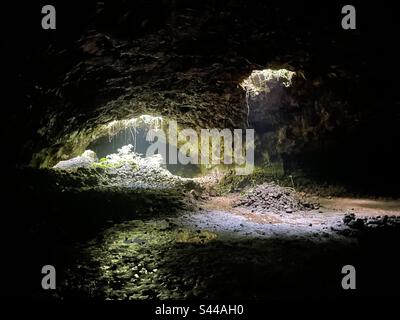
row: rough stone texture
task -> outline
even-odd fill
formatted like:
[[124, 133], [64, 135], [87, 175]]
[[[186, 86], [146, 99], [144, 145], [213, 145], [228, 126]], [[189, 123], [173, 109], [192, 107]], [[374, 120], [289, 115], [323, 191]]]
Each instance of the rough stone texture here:
[[[163, 168], [161, 156], [157, 154], [149, 157], [142, 157], [134, 152], [132, 145], [127, 145], [119, 149], [117, 153], [109, 155], [100, 161], [93, 160], [93, 151], [87, 150], [80, 156], [64, 161], [59, 162], [54, 169], [67, 171], [62, 175], [68, 177], [68, 174], [82, 181], [81, 186], [89, 188], [110, 187], [126, 188], [131, 190], [136, 189], [150, 189], [154, 190], [165, 189], [180, 189], [189, 191], [193, 189], [199, 189], [200, 187], [194, 180], [173, 175], [167, 169]], [[70, 185], [67, 180], [66, 183], [61, 183], [66, 187], [74, 187], [76, 184]], [[85, 181], [92, 181], [87, 185]]]
[[[21, 168], [25, 164], [48, 168], [59, 162], [82, 154], [90, 142], [103, 134], [102, 126], [111, 121], [147, 114], [175, 118], [183, 126], [241, 128], [248, 124], [245, 92], [238, 86], [253, 70], [285, 68], [296, 72], [291, 87], [272, 91], [257, 103], [263, 115], [256, 137], [260, 156], [282, 158], [285, 172], [299, 166], [327, 172], [334, 178], [344, 176], [352, 182], [387, 189], [398, 193], [399, 159], [397, 154], [399, 135], [398, 81], [391, 81], [398, 57], [387, 44], [395, 42], [398, 29], [386, 26], [387, 15], [398, 12], [385, 6], [385, 14], [377, 14], [375, 2], [370, 16], [363, 10], [360, 29], [345, 32], [340, 26], [340, 6], [333, 2], [316, 3], [238, 0], [153, 0], [117, 1], [111, 3], [80, 2], [78, 6], [57, 4], [58, 23], [56, 32], [44, 32], [39, 25], [40, 7], [32, 1], [21, 10], [19, 2], [2, 4], [5, 14], [2, 27], [3, 97], [4, 103], [1, 131], [6, 173], [17, 173], [5, 184], [11, 195], [5, 207], [11, 208], [3, 223], [13, 233], [7, 236], [4, 255], [18, 277], [6, 277], [13, 285], [2, 290], [12, 296], [25, 296], [40, 297], [56, 293], [41, 290], [38, 270], [46, 263], [56, 264], [58, 280], [67, 280], [61, 297], [94, 297], [122, 299], [169, 298], [269, 298], [298, 296], [324, 297], [323, 293], [339, 296], [346, 294], [339, 285], [340, 269], [347, 263], [361, 263], [356, 279], [368, 279], [367, 294], [374, 298], [389, 294], [388, 286], [399, 287], [398, 277], [384, 279], [370, 275], [398, 275], [398, 228], [364, 228], [385, 223], [368, 223], [362, 218], [347, 218], [349, 226], [359, 236], [356, 247], [345, 238], [338, 244], [323, 216], [318, 226], [314, 220], [300, 219], [301, 224], [293, 227], [293, 218], [304, 213], [251, 215], [252, 219], [266, 222], [264, 226], [244, 220], [232, 212], [196, 212], [182, 228], [170, 223], [181, 209], [194, 210], [192, 184], [166, 189], [154, 185], [162, 170], [138, 170], [130, 165], [100, 167], [64, 170]], [[150, 188], [128, 188], [122, 184], [140, 173], [135, 181], [153, 182]], [[281, 198], [296, 206], [301, 206], [287, 194], [278, 190]], [[275, 201], [280, 211], [288, 204]], [[272, 224], [277, 219], [287, 219], [285, 223]], [[365, 21], [373, 21], [370, 32]], [[85, 246], [74, 255], [76, 246]], [[355, 294], [364, 294], [361, 285]], [[118, 223], [135, 219], [127, 225]], [[256, 112], [250, 120], [258, 119]]]
[[[258, 137], [261, 146], [268, 145], [268, 152], [277, 159], [282, 157], [287, 171], [298, 165], [329, 173], [334, 177], [358, 174], [360, 178], [372, 166], [380, 168], [395, 166], [398, 162], [390, 145], [398, 135], [398, 109], [390, 107], [394, 85], [389, 81], [378, 81], [393, 72], [388, 68], [382, 68], [381, 59], [376, 59], [370, 45], [371, 37], [367, 42], [356, 32], [343, 32], [339, 26], [336, 4], [309, 5], [246, 1], [229, 1], [223, 4], [212, 1], [154, 1], [120, 2], [116, 8], [101, 3], [84, 5], [80, 10], [61, 8], [60, 12], [74, 17], [76, 23], [65, 31], [60, 24], [60, 31], [53, 37], [47, 33], [35, 34], [31, 27], [21, 26], [21, 37], [5, 40], [8, 64], [14, 68], [9, 83], [17, 85], [18, 94], [11, 96], [17, 109], [6, 114], [5, 129], [7, 141], [12, 141], [10, 149], [16, 163], [47, 167], [80, 154], [85, 150], [100, 126], [112, 120], [127, 118], [147, 113], [175, 118], [183, 125], [194, 127], [242, 127], [246, 125], [247, 111], [244, 92], [238, 85], [252, 70], [285, 68], [297, 72], [291, 88], [287, 88], [286, 102], [267, 115], [264, 131]], [[381, 173], [373, 175], [381, 182], [386, 180]], [[365, 68], [367, 62], [371, 66], [378, 62], [377, 68]], [[332, 160], [328, 168], [324, 164], [328, 158]], [[346, 165], [344, 169], [342, 155], [346, 155]], [[18, 132], [10, 129], [18, 127]]]
[[353, 229], [359, 230], [368, 229], [377, 229], [389, 231], [399, 229], [400, 225], [400, 216], [388, 216], [386, 215], [382, 217], [381, 216], [373, 217], [358, 218], [353, 214], [347, 214], [343, 219], [344, 224]]
[[241, 199], [236, 202], [235, 206], [244, 206], [252, 208], [253, 210], [261, 213], [270, 212], [275, 212], [277, 213], [282, 212], [291, 213], [300, 210], [311, 210], [317, 208], [318, 205], [310, 202], [305, 199], [300, 197], [292, 188], [282, 187], [273, 183], [265, 183], [247, 191], [245, 195], [241, 197]]
[[[294, 296], [302, 284], [302, 280], [296, 274], [295, 270], [309, 274], [309, 256], [324, 262], [319, 272], [323, 274], [351, 253], [357, 252], [358, 246], [356, 239], [340, 236], [318, 222], [311, 226], [307, 223], [296, 225], [282, 221], [276, 224], [262, 224], [249, 221], [243, 217], [220, 211], [206, 211], [190, 213], [176, 218], [142, 220], [133, 220], [108, 229], [98, 237], [75, 249], [77, 258], [74, 264], [70, 264], [63, 275], [56, 297], [66, 299], [91, 298], [123, 300], [170, 299], [206, 299], [239, 298], [245, 291], [247, 299], [277, 298], [287, 294], [287, 290]], [[281, 290], [276, 286], [273, 278], [278, 275], [276, 264], [277, 259], [287, 267], [286, 279], [280, 282]], [[321, 281], [310, 281], [307, 287], [318, 288], [324, 292], [320, 285]], [[336, 290], [332, 290], [334, 283], [329, 281], [330, 295], [340, 294]], [[290, 263], [289, 253], [296, 255], [296, 264]], [[329, 223], [335, 224], [339, 217], [335, 217]], [[311, 289], [307, 295], [314, 296], [315, 292]], [[240, 292], [234, 289], [240, 287]]]
[[58, 162], [54, 167], [55, 168], [63, 169], [82, 168], [86, 168], [91, 166], [97, 159], [97, 157], [94, 152], [90, 150], [86, 150], [82, 155], [71, 159]]

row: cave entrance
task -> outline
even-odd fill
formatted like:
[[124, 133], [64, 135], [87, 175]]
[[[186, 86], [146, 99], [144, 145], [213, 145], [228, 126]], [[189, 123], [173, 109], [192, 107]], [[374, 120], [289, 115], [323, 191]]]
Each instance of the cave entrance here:
[[146, 140], [147, 131], [149, 131], [144, 128], [140, 127], [135, 129], [131, 128], [127, 128], [123, 129], [117, 133], [113, 136], [104, 136], [97, 139], [93, 141], [89, 144], [88, 149], [94, 151], [99, 158], [103, 158], [110, 154], [116, 153], [118, 149], [126, 145], [130, 144], [134, 146], [134, 150], [136, 153], [144, 155], [146, 151], [150, 144], [150, 142]]
[[239, 84], [246, 92], [246, 102], [248, 113], [248, 125], [255, 130], [255, 165], [270, 166], [281, 161], [277, 148], [281, 126], [287, 116], [286, 107], [294, 102], [288, 89], [292, 83], [292, 79], [296, 72], [285, 69], [264, 69], [262, 70], [253, 70], [250, 75]]
[[[100, 137], [94, 140], [88, 145], [87, 149], [94, 151], [99, 159], [108, 157], [108, 155], [116, 153], [124, 146], [131, 145], [134, 152], [144, 158], [146, 157], [146, 152], [154, 142], [149, 139], [149, 130], [164, 130], [166, 120], [159, 116], [143, 115], [129, 120], [113, 121], [107, 125], [107, 134]], [[163, 158], [166, 156], [164, 167], [173, 174], [178, 176], [191, 178], [199, 175], [201, 172], [199, 165], [191, 164], [169, 163], [168, 159], [171, 152], [179, 155], [180, 152], [176, 145], [171, 144], [167, 141], [156, 141], [161, 145], [163, 145], [162, 149], [166, 150], [166, 154], [162, 155], [159, 151], [155, 154], [160, 154]]]

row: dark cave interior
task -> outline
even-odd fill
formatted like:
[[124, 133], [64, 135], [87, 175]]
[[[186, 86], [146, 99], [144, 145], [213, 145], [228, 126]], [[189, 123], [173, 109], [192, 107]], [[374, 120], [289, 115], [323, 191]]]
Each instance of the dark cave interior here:
[[[372, 4], [358, 5], [357, 30], [343, 30], [340, 26], [341, 4], [330, 2], [225, 1], [171, 0], [118, 1], [109, 2], [53, 2], [57, 10], [57, 29], [47, 32], [40, 28], [40, 9], [45, 3], [28, 3], [18, 24], [12, 16], [2, 19], [2, 31], [12, 24], [13, 30], [3, 38], [4, 80], [5, 119], [2, 129], [10, 197], [13, 212], [6, 224], [18, 234], [11, 257], [23, 265], [21, 282], [26, 284], [25, 297], [40, 299], [251, 299], [313, 297], [355, 298], [366, 297], [393, 297], [392, 289], [399, 286], [397, 252], [400, 233], [400, 177], [398, 147], [400, 139], [400, 108], [396, 77], [398, 56], [392, 46], [399, 30], [388, 24], [395, 19], [393, 10], [385, 9], [385, 16], [376, 15]], [[179, 136], [187, 127], [198, 133], [203, 129], [254, 129], [254, 171], [249, 175], [236, 175], [232, 165], [172, 164], [157, 155], [144, 155], [151, 144], [147, 137], [149, 130], [170, 130], [166, 120], [178, 123], [178, 139], [165, 141], [166, 159], [187, 141]], [[353, 263], [360, 271], [359, 290], [352, 292], [340, 288], [341, 266]], [[58, 274], [58, 290], [43, 291], [40, 286], [40, 267], [45, 264], [56, 265]], [[392, 280], [383, 282], [370, 275], [384, 272]], [[16, 298], [22, 294], [17, 285], [7, 293]], [[4, 12], [17, 11], [17, 4], [6, 4]], [[199, 154], [200, 144], [191, 143]]]

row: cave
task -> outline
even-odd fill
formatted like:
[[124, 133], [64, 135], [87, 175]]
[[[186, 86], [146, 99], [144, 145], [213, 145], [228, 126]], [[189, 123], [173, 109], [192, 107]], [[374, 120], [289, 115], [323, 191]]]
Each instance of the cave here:
[[[341, 26], [342, 5], [335, 3], [290, 3], [274, 1], [150, 0], [116, 2], [88, 2], [78, 7], [56, 2], [57, 28], [44, 30], [40, 25], [41, 4], [27, 4], [19, 24], [4, 39], [4, 94], [3, 143], [7, 212], [3, 212], [7, 233], [7, 259], [19, 277], [10, 277], [10, 287], [1, 293], [8, 297], [50, 301], [81, 300], [205, 300], [260, 301], [272, 299], [357, 299], [398, 298], [399, 283], [397, 254], [400, 237], [399, 102], [394, 61], [399, 60], [390, 46], [398, 29], [388, 27], [390, 19], [373, 18], [374, 8], [357, 6], [357, 29], [344, 30]], [[47, 265], [57, 272], [54, 285], [43, 285]], [[346, 270], [357, 273], [356, 284], [346, 285]], [[6, 17], [1, 23], [12, 25], [12, 17]], [[7, 12], [16, 10], [15, 4], [7, 4]]]

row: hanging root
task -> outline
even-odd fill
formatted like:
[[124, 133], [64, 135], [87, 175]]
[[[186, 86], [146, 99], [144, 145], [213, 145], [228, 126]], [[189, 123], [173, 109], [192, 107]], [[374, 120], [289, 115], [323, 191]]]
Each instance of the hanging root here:
[[274, 70], [270, 69], [266, 69], [264, 70], [256, 70], [252, 71], [251, 75], [240, 83], [240, 85], [245, 91], [246, 89], [246, 93], [252, 96], [256, 96], [262, 93], [267, 93], [271, 90], [268, 86], [268, 82], [274, 79], [283, 79], [282, 83], [286, 87], [290, 87], [292, 78], [294, 75], [296, 73], [285, 69]]

